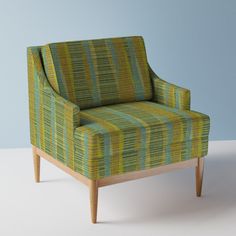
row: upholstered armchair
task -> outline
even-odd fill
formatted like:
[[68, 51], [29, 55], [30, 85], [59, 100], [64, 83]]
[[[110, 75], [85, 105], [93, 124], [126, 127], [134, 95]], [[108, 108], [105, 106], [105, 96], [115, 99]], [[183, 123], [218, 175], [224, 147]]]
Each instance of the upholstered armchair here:
[[129, 37], [53, 43], [44, 46], [28, 47], [28, 73], [30, 124], [31, 142], [33, 146], [33, 154], [36, 183], [40, 181], [40, 157], [49, 161], [88, 186], [90, 191], [91, 219], [94, 224], [97, 219], [97, 210], [98, 188], [113, 184], [154, 175], [181, 168], [194, 167], [196, 174], [196, 192], [197, 196], [201, 195], [203, 172], [203, 157], [207, 155], [208, 147], [209, 123], [209, 116], [190, 110], [190, 91], [167, 82], [159, 78], [151, 69], [148, 63], [143, 39], [139, 36]]

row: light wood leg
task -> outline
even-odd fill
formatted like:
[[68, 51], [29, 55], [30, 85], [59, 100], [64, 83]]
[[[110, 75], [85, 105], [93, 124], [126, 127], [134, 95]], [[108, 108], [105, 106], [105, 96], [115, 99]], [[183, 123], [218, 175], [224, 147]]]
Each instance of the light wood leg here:
[[198, 158], [198, 164], [197, 164], [195, 173], [196, 175], [196, 194], [199, 198], [201, 196], [202, 188], [203, 177], [204, 167], [204, 158]]
[[33, 157], [34, 167], [35, 181], [36, 183], [40, 182], [40, 157], [36, 152], [36, 150], [33, 146], [32, 150], [33, 148]]
[[96, 223], [97, 221], [97, 210], [98, 194], [98, 184], [96, 180], [91, 180], [89, 184], [90, 196], [90, 201], [91, 215], [91, 219], [92, 223]]

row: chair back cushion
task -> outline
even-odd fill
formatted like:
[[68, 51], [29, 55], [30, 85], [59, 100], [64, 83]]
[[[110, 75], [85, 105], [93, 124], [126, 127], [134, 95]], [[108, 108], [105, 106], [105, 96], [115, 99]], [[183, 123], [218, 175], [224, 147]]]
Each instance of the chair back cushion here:
[[81, 109], [85, 109], [104, 105], [128, 102], [148, 100], [152, 99], [152, 91], [148, 68], [147, 60], [144, 43], [142, 37], [137, 36], [131, 37], [115, 38], [103, 39], [52, 43], [42, 47], [42, 55], [46, 74], [51, 85], [61, 96], [80, 106]]

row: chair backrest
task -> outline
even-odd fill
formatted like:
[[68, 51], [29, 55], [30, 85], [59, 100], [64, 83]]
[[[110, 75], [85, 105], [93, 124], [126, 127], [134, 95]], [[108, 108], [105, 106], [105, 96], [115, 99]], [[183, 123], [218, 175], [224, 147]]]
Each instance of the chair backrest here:
[[104, 105], [146, 100], [151, 100], [152, 94], [151, 81], [149, 75], [147, 60], [143, 38], [140, 36], [133, 36], [131, 37], [113, 38], [90, 40], [52, 43], [42, 47], [42, 54], [45, 71], [49, 81], [54, 90], [59, 93], [63, 97], [80, 106], [81, 109], [85, 109]]

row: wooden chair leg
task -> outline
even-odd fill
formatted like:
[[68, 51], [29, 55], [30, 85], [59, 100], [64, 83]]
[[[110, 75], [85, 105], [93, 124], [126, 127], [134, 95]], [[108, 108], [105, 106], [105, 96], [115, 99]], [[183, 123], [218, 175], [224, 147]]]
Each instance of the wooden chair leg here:
[[90, 201], [91, 215], [91, 219], [92, 223], [96, 223], [97, 221], [97, 210], [98, 194], [98, 188], [97, 181], [95, 180], [91, 180], [89, 185], [90, 197]]
[[196, 176], [196, 194], [199, 198], [201, 196], [202, 188], [203, 177], [204, 167], [204, 158], [198, 158], [198, 164], [197, 164], [195, 172]]
[[40, 182], [40, 157], [36, 152], [35, 147], [31, 148], [33, 149], [33, 157], [34, 167], [35, 181], [36, 183]]

